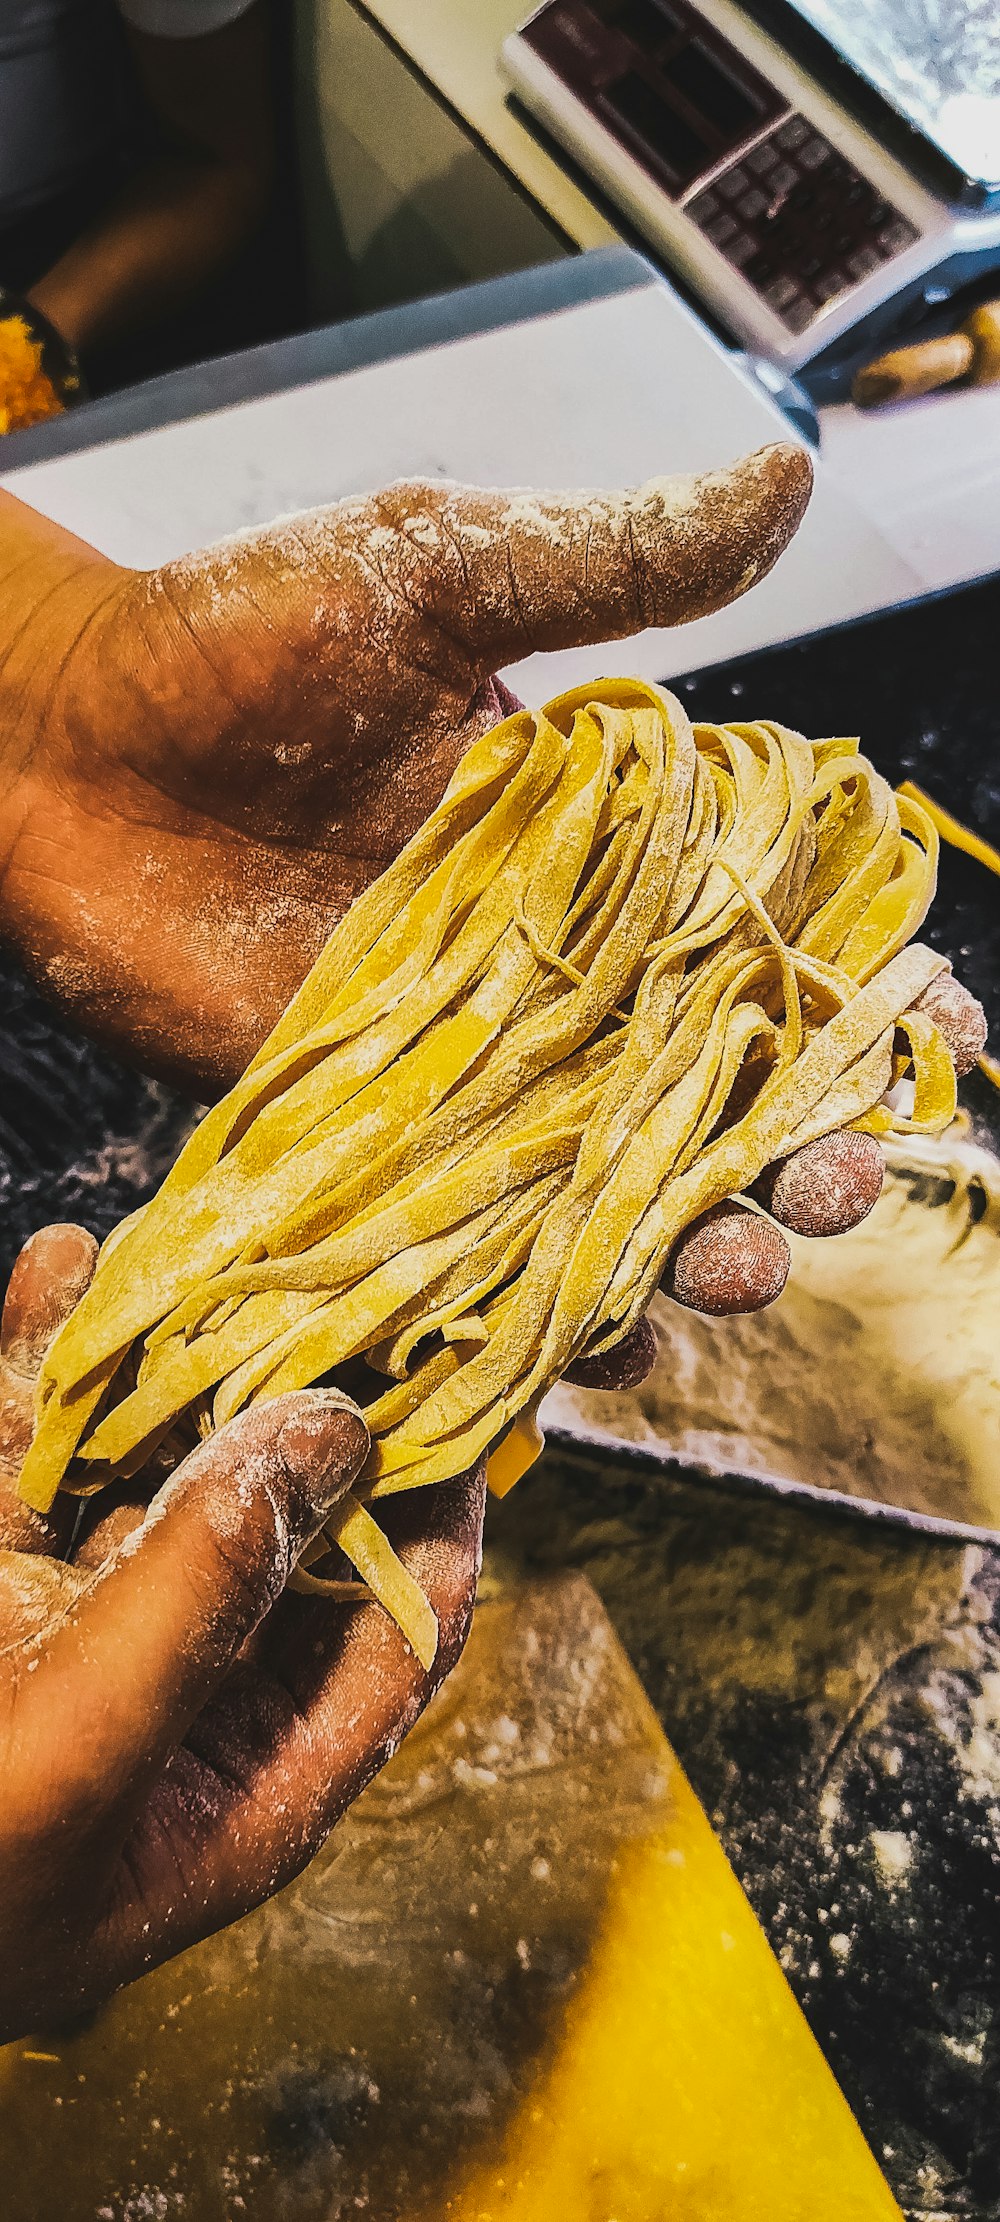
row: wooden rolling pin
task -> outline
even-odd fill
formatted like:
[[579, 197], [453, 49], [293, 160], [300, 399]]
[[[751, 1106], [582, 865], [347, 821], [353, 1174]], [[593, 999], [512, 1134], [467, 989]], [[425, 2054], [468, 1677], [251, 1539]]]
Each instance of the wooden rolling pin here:
[[886, 353], [858, 371], [852, 383], [852, 400], [863, 409], [924, 395], [962, 379], [969, 386], [1000, 383], [1000, 299], [978, 306], [956, 332]]

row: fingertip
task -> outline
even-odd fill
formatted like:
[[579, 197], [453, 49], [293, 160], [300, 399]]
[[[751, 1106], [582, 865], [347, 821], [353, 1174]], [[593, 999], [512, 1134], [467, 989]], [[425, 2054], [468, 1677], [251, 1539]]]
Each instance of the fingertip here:
[[957, 1078], [963, 1078], [974, 1068], [986, 1045], [988, 1029], [984, 1007], [949, 970], [938, 975], [917, 1000], [915, 1007], [930, 1017], [944, 1037], [952, 1056]]
[[680, 1238], [670, 1256], [660, 1283], [665, 1293], [682, 1306], [713, 1316], [730, 1316], [753, 1312], [775, 1301], [785, 1286], [791, 1261], [789, 1248], [779, 1228], [770, 1220], [731, 1199], [715, 1205], [692, 1224]]
[[286, 1401], [295, 1407], [282, 1419], [276, 1440], [277, 1449], [288, 1478], [311, 1498], [319, 1512], [328, 1512], [348, 1490], [366, 1462], [372, 1444], [361, 1410], [343, 1392], [332, 1388], [301, 1391]]
[[885, 1164], [879, 1144], [873, 1136], [848, 1128], [819, 1138], [767, 1167], [749, 1191], [781, 1226], [804, 1236], [825, 1238], [847, 1232], [862, 1222], [878, 1200], [884, 1182]]
[[37, 1231], [23, 1246], [12, 1269], [0, 1322], [0, 1351], [14, 1372], [29, 1377], [37, 1371], [48, 1347], [85, 1292], [92, 1280], [98, 1254], [97, 1240], [87, 1229], [73, 1223], [53, 1223]]
[[601, 1392], [621, 1393], [641, 1385], [654, 1368], [657, 1356], [657, 1344], [654, 1330], [648, 1318], [643, 1317], [613, 1346], [598, 1356], [583, 1355], [567, 1368], [563, 1379], [575, 1386]]
[[732, 571], [743, 565], [740, 575], [732, 579], [728, 598], [738, 596], [770, 571], [799, 528], [810, 500], [814, 479], [813, 462], [804, 446], [781, 441], [752, 452], [734, 465], [730, 472], [715, 474], [728, 532]]
[[631, 516], [631, 554], [641, 578], [644, 621], [671, 626], [709, 614], [735, 600], [766, 576], [790, 542], [804, 515], [812, 487], [812, 465], [806, 450], [791, 443], [778, 443], [758, 450], [725, 467], [687, 479], [664, 478], [650, 482], [635, 498]]
[[808, 449], [799, 442], [783, 441], [772, 443], [751, 453], [746, 460], [750, 465], [758, 464], [772, 483], [778, 500], [799, 522], [804, 514], [813, 489], [815, 473], [813, 460]]

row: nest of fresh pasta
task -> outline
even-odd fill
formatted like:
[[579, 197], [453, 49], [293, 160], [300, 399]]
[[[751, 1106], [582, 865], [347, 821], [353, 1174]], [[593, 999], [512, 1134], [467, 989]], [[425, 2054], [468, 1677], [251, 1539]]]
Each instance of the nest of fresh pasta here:
[[[44, 1508], [61, 1485], [83, 1491], [140, 1470], [163, 1445], [209, 1432], [253, 1401], [309, 1385], [361, 1357], [380, 1379], [364, 1413], [373, 1439], [368, 1464], [318, 1548], [340, 1552], [428, 1661], [437, 1639], [432, 1612], [378, 1525], [384, 1497], [454, 1477], [500, 1442], [579, 1356], [611, 1347], [641, 1316], [683, 1229], [802, 1144], [838, 1129], [939, 1131], [955, 1111], [955, 1066], [934, 1021], [913, 1006], [947, 962], [911, 940], [933, 896], [938, 836], [921, 806], [890, 788], [850, 739], [810, 741], [773, 723], [693, 727], [675, 698], [638, 682], [607, 680], [510, 718], [467, 752], [433, 816], [341, 921], [296, 997], [238, 1084], [198, 1125], [156, 1197], [105, 1243], [91, 1287], [46, 1357], [22, 1491]], [[914, 1081], [907, 1117], [884, 1102], [901, 1077]]]

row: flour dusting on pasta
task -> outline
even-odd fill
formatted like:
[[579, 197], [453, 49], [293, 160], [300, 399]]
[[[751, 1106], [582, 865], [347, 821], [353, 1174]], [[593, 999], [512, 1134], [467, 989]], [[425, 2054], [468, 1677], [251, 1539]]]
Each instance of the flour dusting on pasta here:
[[[918, 802], [896, 796], [850, 739], [810, 742], [774, 723], [692, 727], [675, 698], [636, 681], [606, 680], [510, 718], [469, 749], [432, 817], [340, 922], [301, 989], [237, 1086], [200, 1123], [156, 1197], [105, 1245], [92, 1286], [47, 1356], [22, 1492], [43, 1509], [61, 1484], [84, 1489], [139, 1469], [172, 1429], [206, 1432], [251, 1402], [304, 1386], [362, 1354], [388, 1384], [364, 1411], [373, 1439], [369, 1464], [327, 1531], [427, 1661], [437, 1640], [433, 1614], [377, 1524], [382, 1497], [458, 1475], [526, 1415], [577, 1356], [607, 1347], [642, 1315], [678, 1235], [709, 1206], [746, 1188], [772, 1160], [837, 1127], [937, 1132], [954, 1114], [956, 1076], [945, 1040], [917, 1002], [946, 960], [911, 941], [933, 895], [938, 835]], [[916, 1081], [912, 1114], [904, 1120], [881, 1100], [903, 1073]]]

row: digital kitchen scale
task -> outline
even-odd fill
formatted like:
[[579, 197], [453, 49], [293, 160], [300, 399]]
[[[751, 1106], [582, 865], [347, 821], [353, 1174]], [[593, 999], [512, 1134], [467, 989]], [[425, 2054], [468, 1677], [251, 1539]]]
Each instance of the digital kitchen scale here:
[[790, 370], [870, 353], [892, 332], [919, 324], [931, 310], [1000, 268], [1000, 8], [977, 8], [972, 0], [940, 0], [934, 10], [901, 0], [754, 0], [754, 16], [722, 0], [549, 0], [503, 45], [502, 64], [515, 93], [749, 349]]

